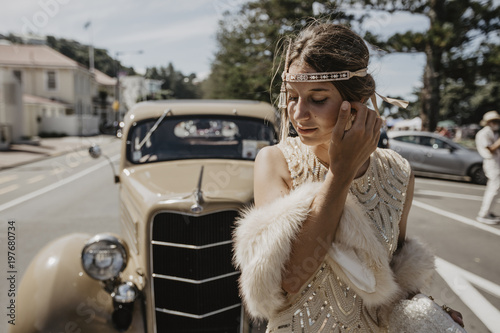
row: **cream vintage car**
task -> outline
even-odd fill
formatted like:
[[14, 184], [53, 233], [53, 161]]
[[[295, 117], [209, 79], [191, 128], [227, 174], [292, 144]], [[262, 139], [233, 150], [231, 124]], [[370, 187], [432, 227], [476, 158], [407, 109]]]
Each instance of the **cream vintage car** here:
[[[72, 234], [56, 240], [44, 248], [31, 263], [20, 285], [18, 299], [18, 322], [10, 332], [65, 332], [248, 332], [249, 326], [237, 288], [238, 273], [232, 265], [232, 229], [238, 211], [253, 200], [253, 161], [259, 149], [276, 142], [276, 110], [268, 103], [252, 101], [210, 100], [140, 102], [127, 113], [123, 130], [120, 169], [117, 179], [119, 187], [121, 235], [103, 234], [94, 235]], [[89, 149], [94, 156], [99, 156], [99, 146]]]

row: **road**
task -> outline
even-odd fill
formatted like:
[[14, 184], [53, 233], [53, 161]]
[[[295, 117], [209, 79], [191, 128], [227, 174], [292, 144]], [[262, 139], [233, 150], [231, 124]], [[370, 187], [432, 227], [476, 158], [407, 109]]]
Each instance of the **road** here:
[[[500, 226], [487, 226], [474, 221], [485, 187], [462, 182], [439, 180], [417, 177], [413, 207], [409, 216], [408, 234], [419, 238], [430, 246], [437, 256], [437, 272], [431, 288], [423, 291], [433, 296], [439, 304], [445, 303], [463, 313], [468, 333], [500, 332]], [[102, 232], [119, 233], [118, 208], [118, 185], [114, 184], [111, 168], [105, 159], [92, 159], [84, 150], [0, 172], [0, 219], [2, 226], [0, 233], [0, 267], [4, 273], [8, 272], [6, 247], [8, 221], [15, 221], [16, 246], [15, 257], [18, 276], [22, 275], [33, 256], [46, 244], [63, 235], [74, 232], [85, 232], [91, 234]], [[101, 141], [102, 150], [117, 164], [120, 140]], [[5, 279], [3, 277], [0, 292], [1, 305], [7, 302]], [[500, 215], [500, 204], [496, 213]]]

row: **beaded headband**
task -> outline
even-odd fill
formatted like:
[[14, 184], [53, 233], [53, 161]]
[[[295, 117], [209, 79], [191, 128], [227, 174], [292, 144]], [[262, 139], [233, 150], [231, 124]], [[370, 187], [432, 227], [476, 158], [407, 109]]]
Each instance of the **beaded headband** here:
[[[367, 75], [367, 67], [354, 72], [348, 71], [349, 70], [334, 72], [308, 73], [288, 73], [288, 67], [282, 74], [282, 82], [281, 86], [279, 99], [278, 108], [287, 108], [287, 99], [286, 82], [322, 82], [335, 81], [348, 80], [353, 77], [363, 77]], [[287, 61], [288, 59], [288, 51], [287, 53]]]
[[[287, 109], [287, 97], [286, 82], [322, 82], [335, 81], [348, 80], [353, 77], [363, 77], [367, 75], [367, 67], [353, 72], [347, 70], [343, 71], [333, 72], [309, 73], [288, 73], [289, 68], [290, 44], [289, 42], [286, 54], [284, 70], [282, 74], [282, 81], [278, 104], [278, 108], [283, 109]], [[383, 99], [384, 101], [397, 107], [406, 108], [410, 102], [407, 101], [385, 97], [375, 92], [370, 98], [377, 113], [380, 115], [376, 101], [376, 95]]]
[[322, 82], [333, 81], [348, 80], [353, 77], [357, 76], [359, 77], [363, 77], [367, 75], [367, 68], [363, 68], [363, 69], [353, 72], [347, 70], [345, 71], [334, 72], [312, 73], [283, 73], [282, 78], [283, 82]]

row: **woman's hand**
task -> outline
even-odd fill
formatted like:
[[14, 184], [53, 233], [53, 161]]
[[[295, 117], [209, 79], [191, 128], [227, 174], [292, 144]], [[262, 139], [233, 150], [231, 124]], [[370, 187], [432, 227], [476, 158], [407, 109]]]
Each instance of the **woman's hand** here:
[[[341, 105], [337, 121], [333, 130], [329, 149], [330, 163], [330, 168], [333, 174], [344, 174], [349, 171], [354, 177], [359, 169], [367, 160], [371, 154], [376, 148], [380, 135], [380, 130], [382, 121], [376, 112], [360, 102], [350, 102], [344, 101]], [[354, 109], [355, 118], [349, 130], [345, 130], [349, 123], [352, 116], [351, 109]]]

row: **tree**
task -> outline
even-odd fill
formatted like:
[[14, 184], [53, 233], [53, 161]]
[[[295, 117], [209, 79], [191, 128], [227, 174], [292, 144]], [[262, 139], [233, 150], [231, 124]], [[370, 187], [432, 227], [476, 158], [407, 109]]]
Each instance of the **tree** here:
[[155, 67], [147, 68], [145, 78], [159, 80], [163, 81], [162, 86], [162, 91], [158, 94], [154, 96], [148, 96], [149, 99], [196, 99], [201, 97], [201, 92], [198, 83], [196, 75], [192, 73], [186, 76], [182, 72], [175, 70], [173, 64], [169, 63], [167, 67]]
[[[377, 0], [373, 1], [351, 1], [351, 4], [362, 4], [370, 10], [383, 10], [392, 13], [403, 11], [426, 16], [429, 20], [429, 28], [425, 33], [408, 31], [404, 33], [398, 33], [383, 40], [378, 36], [372, 35], [368, 32], [364, 35], [366, 40], [389, 52], [423, 52], [427, 59], [423, 76], [423, 87], [420, 94], [421, 115], [424, 129], [434, 131], [442, 108], [447, 107], [443, 113], [449, 116], [452, 112], [462, 110], [465, 114], [459, 113], [465, 117], [468, 112], [475, 111], [472, 104], [467, 102], [467, 98], [472, 98], [477, 88], [485, 82], [489, 82], [493, 79], [498, 81], [498, 75], [495, 79], [488, 72], [491, 65], [483, 59], [486, 49], [492, 50], [487, 40], [492, 34], [497, 33], [500, 26], [500, 7], [494, 6], [492, 1], [454, 0], [412, 0], [408, 1], [386, 0]], [[466, 93], [465, 100], [459, 101], [453, 98], [442, 98], [444, 92], [457, 96]], [[474, 43], [481, 45], [474, 53]], [[458, 110], [449, 109], [458, 107]]]
[[[47, 36], [46, 41], [47, 45], [66, 56], [87, 67], [89, 63], [89, 55], [88, 46], [73, 40], [61, 39], [56, 38], [53, 36]], [[107, 50], [98, 48], [94, 48], [94, 60], [95, 68], [111, 77], [116, 77], [118, 67], [121, 71], [125, 71], [129, 75], [137, 75], [133, 67], [125, 67], [118, 61], [110, 56]]]
[[[429, 29], [424, 32], [408, 31], [384, 38], [372, 32], [357, 31], [369, 42], [384, 52], [423, 52], [427, 59], [423, 76], [423, 87], [419, 93], [418, 104], [425, 129], [433, 131], [439, 118], [453, 116], [462, 122], [477, 120], [487, 108], [500, 103], [499, 87], [499, 68], [500, 51], [497, 43], [488, 42], [491, 36], [498, 33], [500, 22], [500, 10], [492, 1], [454, 0], [401, 0], [301, 1], [256, 0], [245, 3], [236, 13], [227, 12], [219, 24], [217, 38], [219, 49], [212, 64], [212, 73], [205, 86], [205, 92], [208, 96], [218, 98], [247, 98], [263, 100], [274, 99], [268, 93], [271, 81], [274, 57], [277, 43], [282, 36], [300, 29], [314, 17], [331, 18], [336, 22], [359, 27], [361, 23], [370, 18], [376, 9], [390, 13], [406, 12], [416, 15], [423, 15], [429, 19]], [[351, 8], [362, 9], [354, 12]]]
[[[234, 12], [226, 12], [223, 19], [219, 23], [219, 28], [217, 35], [218, 50], [212, 63], [211, 74], [204, 85], [204, 96], [212, 98], [237, 98], [268, 101], [272, 100], [276, 97], [270, 93], [272, 79], [278, 68], [273, 61], [280, 50], [284, 35], [298, 30], [314, 18], [314, 3], [326, 3], [327, 1], [277, 0], [254, 0], [243, 4], [241, 8]], [[279, 88], [277, 80], [272, 91], [276, 92]]]

